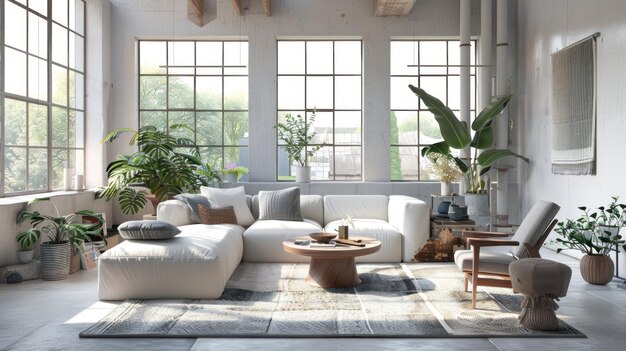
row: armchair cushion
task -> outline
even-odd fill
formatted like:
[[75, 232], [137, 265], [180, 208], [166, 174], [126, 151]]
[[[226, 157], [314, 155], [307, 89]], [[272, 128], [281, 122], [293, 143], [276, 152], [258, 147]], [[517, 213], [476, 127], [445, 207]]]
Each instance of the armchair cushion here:
[[549, 227], [552, 221], [558, 212], [560, 208], [557, 204], [546, 201], [538, 201], [531, 209], [529, 213], [527, 214], [517, 230], [511, 240], [517, 241], [521, 244], [516, 247], [512, 247], [510, 251], [512, 254], [519, 258], [525, 258], [529, 257], [528, 253], [523, 244], [528, 244], [534, 247], [540, 239], [545, 230]]
[[[502, 248], [496, 247], [490, 247], [488, 248], [482, 248], [480, 254], [480, 259], [479, 272], [486, 273], [508, 275], [509, 271], [509, 264], [517, 259], [511, 254], [502, 250]], [[459, 250], [455, 252], [455, 262], [460, 269], [464, 271], [472, 271], [473, 261], [473, 250]]]

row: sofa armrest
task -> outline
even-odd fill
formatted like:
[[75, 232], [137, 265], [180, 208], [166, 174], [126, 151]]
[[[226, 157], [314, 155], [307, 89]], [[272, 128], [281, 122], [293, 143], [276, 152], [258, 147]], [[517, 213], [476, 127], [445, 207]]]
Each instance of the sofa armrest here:
[[409, 263], [413, 258], [415, 254], [426, 242], [429, 238], [430, 234], [430, 223], [428, 206], [425, 202], [418, 199], [406, 196], [396, 195], [389, 196], [388, 213], [389, 223], [397, 229], [403, 234], [402, 243], [402, 260]]
[[173, 199], [160, 202], [157, 208], [157, 218], [158, 220], [167, 222], [176, 226], [188, 225], [194, 223], [191, 219], [189, 215], [189, 209], [186, 203], [182, 201]]

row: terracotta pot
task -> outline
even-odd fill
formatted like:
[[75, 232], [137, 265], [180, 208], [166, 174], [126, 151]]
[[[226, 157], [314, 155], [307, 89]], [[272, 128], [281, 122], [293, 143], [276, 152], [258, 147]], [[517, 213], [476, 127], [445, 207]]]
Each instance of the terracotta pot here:
[[584, 255], [580, 263], [580, 269], [583, 279], [590, 284], [599, 285], [604, 285], [610, 282], [613, 278], [614, 264], [611, 258], [605, 255]]
[[72, 248], [70, 256], [70, 269], [69, 274], [73, 274], [79, 271], [81, 266], [80, 261], [80, 253]]

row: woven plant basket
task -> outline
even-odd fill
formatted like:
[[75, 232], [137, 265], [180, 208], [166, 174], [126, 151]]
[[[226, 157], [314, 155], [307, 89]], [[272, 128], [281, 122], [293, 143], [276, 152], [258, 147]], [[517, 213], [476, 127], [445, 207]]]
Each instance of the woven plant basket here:
[[584, 255], [581, 260], [580, 267], [581, 275], [586, 282], [596, 285], [604, 285], [610, 282], [613, 278], [614, 264], [611, 258], [605, 255]]
[[70, 263], [70, 246], [69, 241], [61, 244], [42, 243], [40, 255], [41, 261], [41, 274], [42, 280], [48, 280], [50, 281], [67, 279], [69, 277]]

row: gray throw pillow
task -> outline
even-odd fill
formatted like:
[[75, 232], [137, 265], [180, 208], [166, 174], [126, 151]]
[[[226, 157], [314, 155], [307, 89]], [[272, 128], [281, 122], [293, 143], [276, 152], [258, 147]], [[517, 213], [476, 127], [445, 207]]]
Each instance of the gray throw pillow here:
[[194, 222], [198, 223], [202, 223], [200, 216], [199, 209], [199, 205], [205, 206], [209, 208], [212, 207], [207, 197], [203, 195], [199, 194], [194, 194], [184, 193], [186, 194], [181, 194], [174, 196], [174, 199], [185, 202], [188, 207], [190, 211], [190, 217]]
[[155, 221], [149, 220], [143, 221], [140, 220], [136, 221], [128, 221], [123, 223], [117, 228], [120, 235], [123, 239], [132, 240], [159, 240], [170, 239], [181, 232], [177, 227], [169, 223], [161, 221]]
[[274, 191], [259, 191], [259, 220], [276, 220], [299, 221], [303, 220], [301, 213], [300, 202], [300, 189], [295, 187]]

